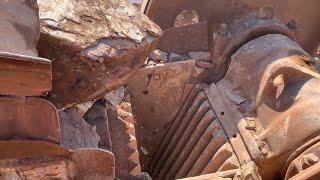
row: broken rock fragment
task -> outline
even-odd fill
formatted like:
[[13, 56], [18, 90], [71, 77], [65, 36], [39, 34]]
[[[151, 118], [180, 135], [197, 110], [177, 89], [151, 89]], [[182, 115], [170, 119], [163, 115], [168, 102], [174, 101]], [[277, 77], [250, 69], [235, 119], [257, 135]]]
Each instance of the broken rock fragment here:
[[161, 29], [142, 14], [137, 11], [135, 7], [131, 5], [125, 0], [120, 0], [116, 1], [110, 0], [58, 0], [54, 1], [42, 0], [38, 0], [41, 26], [41, 36], [38, 46], [39, 54], [53, 61], [53, 90], [49, 99], [59, 108], [68, 107], [74, 104], [83, 103], [102, 96], [107, 92], [121, 86], [144, 62], [149, 54], [156, 46], [158, 37], [161, 33]]
[[99, 148], [105, 149], [111, 151], [112, 151], [111, 146], [111, 142], [109, 130], [108, 118], [106, 104], [105, 100], [99, 100], [94, 103], [94, 104], [87, 112], [84, 117], [84, 118], [88, 124], [89, 124], [93, 127], [96, 127], [96, 131], [100, 137], [99, 143], [98, 144]]
[[123, 87], [121, 87], [117, 89], [110, 92], [103, 97], [114, 106], [117, 106], [123, 99], [125, 95], [125, 88]]
[[94, 127], [90, 126], [81, 116], [77, 111], [75, 108], [70, 108], [59, 112], [59, 116], [61, 132], [61, 145], [62, 145], [66, 148], [70, 149], [87, 148], [98, 148], [98, 143], [100, 140], [100, 138]]
[[203, 52], [199, 51], [201, 52], [189, 52], [188, 55], [191, 59], [201, 60], [202, 61], [206, 61], [210, 62], [211, 60], [211, 54], [208, 52]]
[[0, 1], [0, 13], [1, 11], [0, 20], [0, 37], [1, 41], [0, 46], [1, 51], [31, 56], [37, 56], [36, 46], [39, 36], [39, 25], [38, 10], [37, 1], [31, 0], [11, 0], [9, 1]]
[[138, 180], [152, 180], [151, 176], [147, 173], [145, 172], [141, 172], [143, 173], [140, 173], [137, 177]]
[[168, 53], [162, 51], [158, 49], [156, 50], [152, 52], [151, 51], [150, 58], [153, 60], [159, 62], [167, 62], [168, 60]]
[[182, 61], [184, 60], [183, 56], [180, 55], [175, 53], [170, 53], [169, 58], [169, 62]]

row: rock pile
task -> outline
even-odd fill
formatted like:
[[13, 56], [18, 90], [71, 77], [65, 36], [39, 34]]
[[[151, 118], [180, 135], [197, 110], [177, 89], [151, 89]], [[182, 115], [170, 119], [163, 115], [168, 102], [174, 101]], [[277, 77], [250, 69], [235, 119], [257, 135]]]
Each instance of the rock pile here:
[[148, 55], [156, 46], [157, 40], [161, 32], [160, 28], [125, 0], [114, 1], [110, 0], [59, 0], [55, 1], [43, 0], [38, 1], [40, 11], [41, 33], [38, 49], [41, 56], [52, 60], [53, 66], [53, 87], [52, 92], [49, 98], [59, 109], [69, 107], [73, 105], [86, 102], [93, 99], [101, 97], [109, 91], [123, 85], [126, 81], [138, 68], [142, 66]]

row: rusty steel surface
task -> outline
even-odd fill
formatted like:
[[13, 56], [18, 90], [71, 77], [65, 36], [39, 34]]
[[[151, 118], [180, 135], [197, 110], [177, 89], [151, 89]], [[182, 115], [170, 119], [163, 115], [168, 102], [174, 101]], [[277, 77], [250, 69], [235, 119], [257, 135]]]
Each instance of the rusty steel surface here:
[[46, 96], [47, 92], [51, 90], [51, 82], [52, 78], [51, 71], [51, 61], [43, 58], [34, 57], [16, 54], [4, 52], [0, 51], [0, 94], [4, 95], [27, 96]]
[[[292, 161], [290, 161], [290, 157], [287, 162], [290, 163], [288, 167], [284, 167], [288, 169], [287, 170], [285, 173], [285, 179], [300, 179], [304, 179], [301, 177], [305, 177], [310, 176], [308, 177], [316, 176], [313, 178], [318, 178], [320, 177], [319, 170], [319, 164], [318, 166], [319, 160], [319, 155], [320, 150], [319, 145], [320, 143], [316, 141], [312, 143], [314, 144], [313, 145], [308, 142], [304, 145], [302, 146], [304, 151], [300, 154], [296, 154], [299, 155]], [[311, 170], [313, 172], [310, 172], [309, 168], [313, 168], [314, 169], [316, 166], [316, 170]], [[316, 139], [319, 141], [319, 138], [314, 138]]]
[[309, 168], [308, 168], [305, 170], [304, 170], [295, 176], [289, 179], [294, 180], [316, 180], [320, 178], [320, 163], [318, 163], [314, 165]]
[[115, 161], [113, 153], [110, 152], [106, 150], [91, 148], [93, 149], [79, 149], [72, 153], [70, 157], [69, 156], [70, 161], [74, 163], [74, 164], [73, 168], [75, 173], [73, 179], [87, 180], [91, 179], [104, 180], [113, 180], [115, 176]]
[[192, 86], [185, 86], [189, 83], [193, 83], [195, 77], [197, 68], [195, 60], [190, 60], [190, 61], [170, 63], [168, 64], [160, 64], [155, 66], [151, 66], [140, 70], [134, 77], [129, 80], [128, 85], [131, 98], [132, 108], [135, 119], [135, 125], [137, 136], [140, 155], [140, 161], [142, 168], [147, 168], [152, 155], [156, 152], [158, 146], [173, 120], [175, 115], [179, 111], [181, 104], [192, 88]]
[[[303, 34], [297, 32], [290, 23], [288, 24], [278, 15], [277, 8], [265, 7], [256, 12], [249, 11], [245, 8], [241, 15], [232, 14], [226, 22], [222, 21], [214, 31], [211, 43], [212, 66], [214, 70], [211, 75], [216, 82], [207, 88], [201, 86], [205, 91], [205, 95], [201, 96], [201, 88], [197, 91], [196, 84], [201, 82], [186, 83], [182, 86], [191, 88], [172, 104], [166, 107], [179, 106], [179, 111], [173, 111], [168, 114], [159, 107], [154, 109], [164, 116], [171, 118], [171, 123], [166, 124], [169, 118], [156, 120], [153, 116], [147, 116], [146, 101], [142, 99], [144, 91], [146, 96], [151, 92], [153, 97], [147, 99], [148, 104], [162, 102], [165, 97], [160, 94], [169, 91], [160, 84], [155, 86], [152, 91], [145, 91], [132, 88], [135, 93], [132, 97], [133, 105], [140, 111], [134, 111], [138, 126], [137, 133], [148, 141], [138, 139], [138, 145], [146, 148], [140, 153], [145, 153], [141, 160], [150, 164], [145, 169], [157, 179], [172, 179], [196, 176], [218, 172], [222, 170], [238, 170], [234, 177], [236, 179], [245, 179], [249, 177], [256, 179], [275, 179], [284, 178], [290, 163], [298, 154], [294, 156], [306, 141], [317, 140], [316, 136], [320, 133], [318, 108], [320, 95], [318, 87], [320, 75], [315, 72], [312, 66], [312, 57], [303, 49], [312, 50], [305, 46], [300, 46]], [[212, 140], [206, 141], [205, 136], [196, 141], [205, 132], [200, 132], [205, 127], [211, 128], [205, 124], [206, 120], [202, 114], [211, 110], [220, 127], [225, 137], [224, 143], [219, 144], [218, 130], [212, 130]], [[199, 23], [186, 26], [168, 29], [166, 33], [176, 31], [181, 37], [188, 36], [188, 32], [183, 32], [178, 30], [196, 27]], [[226, 152], [220, 149], [227, 143], [235, 160], [224, 159]], [[184, 47], [179, 41], [175, 41], [179, 50], [189, 52], [188, 47]], [[162, 136], [155, 131], [152, 135], [152, 130], [158, 128], [163, 129]], [[152, 123], [151, 129], [147, 129], [144, 125]], [[154, 81], [150, 77], [150, 81], [146, 81], [147, 85]], [[219, 162], [216, 157], [228, 165]], [[209, 27], [209, 35], [213, 27]], [[304, 126], [300, 129], [296, 129], [300, 125]], [[168, 13], [159, 18], [167, 17]], [[156, 12], [162, 12], [160, 7]], [[172, 4], [172, 8], [178, 4]], [[175, 46], [171, 44], [165, 47]], [[175, 51], [174, 48], [167, 51]], [[156, 151], [152, 150], [157, 147]]]
[[210, 26], [209, 28], [211, 32], [216, 32], [218, 29], [221, 23], [227, 23], [233, 18], [242, 16], [250, 12], [258, 11], [261, 7], [270, 6], [274, 8], [275, 17], [279, 18], [285, 24], [292, 29], [293, 29], [299, 43], [302, 47], [310, 53], [314, 51], [320, 39], [320, 34], [317, 32], [320, 27], [320, 23], [318, 20], [320, 13], [318, 9], [319, 3], [317, 0], [302, 1], [298, 0], [284, 0], [280, 1], [276, 0], [249, 0], [231, 1], [217, 0], [219, 1], [201, 0], [197, 1], [191, 0], [145, 0], [148, 5], [145, 10], [145, 13], [164, 30], [173, 27], [175, 19], [182, 10], [194, 10], [200, 15], [200, 21], [207, 21]]
[[134, 125], [133, 115], [131, 113], [131, 104], [123, 102], [116, 106], [111, 105], [111, 103], [108, 104], [108, 116], [109, 130], [110, 138], [112, 142], [112, 150], [114, 153], [116, 162], [115, 167], [116, 165], [116, 177], [123, 179], [135, 179], [137, 175], [141, 174], [141, 170], [139, 158], [139, 154], [137, 144], [136, 135]]
[[[155, 176], [159, 179], [172, 179], [184, 177], [187, 175], [190, 176], [199, 175], [204, 170], [207, 163], [210, 159], [212, 155], [210, 154], [217, 151], [226, 141], [226, 137], [221, 126], [217, 121], [208, 101], [206, 100], [204, 92], [199, 88], [195, 87], [190, 93], [193, 94], [193, 91], [199, 91], [196, 96], [185, 102], [187, 105], [177, 115], [170, 129], [163, 140], [153, 160], [155, 169]], [[161, 172], [157, 176], [157, 171]]]
[[32, 97], [0, 97], [0, 136], [1, 140], [19, 139], [45, 140], [60, 143], [60, 129], [58, 116], [56, 108], [49, 102], [44, 99]]
[[[18, 180], [29, 179], [33, 180], [40, 179], [58, 179], [65, 180], [69, 179], [69, 175], [67, 173], [68, 162], [66, 161], [61, 160], [41, 159], [47, 162], [43, 163], [35, 161], [30, 161], [29, 160], [30, 164], [24, 165], [19, 165], [17, 168], [13, 167], [0, 167], [1, 178], [4, 180], [11, 180], [13, 179]], [[8, 161], [4, 161], [1, 163], [13, 163], [9, 161]]]
[[171, 28], [164, 31], [160, 38], [159, 45], [158, 43], [158, 48], [166, 52], [172, 52], [180, 54], [185, 54], [189, 52], [196, 51], [208, 51], [209, 49], [208, 38], [208, 29], [207, 22], [201, 22], [203, 23], [199, 23], [185, 26], [176, 28]]
[[252, 160], [244, 144], [243, 139], [240, 134], [239, 130], [237, 128], [237, 121], [233, 115], [229, 111], [222, 98], [223, 97], [215, 84], [210, 85], [206, 90], [206, 95], [208, 98], [213, 109], [216, 113], [220, 121], [222, 126], [225, 131], [230, 143], [231, 143], [239, 161], [242, 165], [252, 161]]
[[320, 163], [319, 163], [315, 165], [311, 167], [311, 168], [304, 171], [300, 174], [291, 178], [293, 180], [315, 180], [319, 179], [320, 175], [319, 169], [320, 167]]
[[[219, 121], [216, 116], [204, 90], [206, 85], [191, 85], [197, 82], [192, 80], [192, 69], [196, 67], [193, 61], [185, 61], [187, 62], [175, 63], [145, 68], [129, 82], [129, 87], [131, 94], [131, 100], [136, 121], [138, 144], [140, 155], [140, 160], [143, 169], [147, 169], [156, 179], [173, 179], [223, 171], [240, 168], [240, 164]], [[154, 111], [145, 108], [149, 104], [154, 107]], [[179, 74], [177, 73], [183, 69], [183, 73]], [[170, 102], [165, 97], [170, 96]], [[147, 79], [141, 82], [141, 78]], [[162, 102], [167, 106], [161, 106]], [[247, 159], [245, 162], [251, 161]], [[247, 153], [246, 151], [241, 154]]]
[[[64, 180], [73, 179], [86, 180], [90, 179], [105, 180], [112, 180], [115, 176], [114, 155], [108, 151], [97, 149], [78, 149], [74, 151], [69, 151], [57, 145], [39, 141], [7, 141], [5, 142], [0, 142], [1, 148], [6, 150], [6, 154], [12, 147], [13, 152], [9, 155], [0, 160], [0, 167], [1, 179], [9, 180], [16, 179], [20, 180], [25, 179], [31, 180], [44, 179], [59, 179]], [[25, 154], [27, 148], [31, 154]], [[16, 156], [13, 156], [15, 152]]]
[[[258, 37], [269, 34], [282, 34], [293, 39], [295, 39], [293, 32], [282, 22], [271, 15], [271, 16], [267, 18], [263, 18], [259, 17], [261, 12], [251, 13], [238, 17], [231, 21], [229, 25], [225, 24], [221, 24], [218, 31], [213, 34], [212, 42], [211, 46], [212, 62], [214, 65], [215, 70], [214, 71], [215, 81], [220, 80], [220, 78], [224, 76], [230, 63], [230, 59], [233, 54], [243, 45], [248, 42]], [[262, 12], [267, 11], [262, 8], [261, 10]]]
[[[260, 173], [263, 178], [270, 179], [277, 178], [276, 174], [281, 172], [286, 160], [295, 149], [302, 145], [304, 141], [311, 139], [319, 132], [318, 114], [316, 108], [319, 102], [319, 93], [318, 88], [314, 88], [319, 81], [319, 75], [311, 70], [305, 61], [307, 55], [298, 45], [288, 38], [282, 35], [267, 35], [259, 38], [248, 43], [242, 47], [232, 56], [231, 61], [226, 77], [217, 83], [219, 89], [232, 112], [238, 119], [237, 125], [241, 135], [245, 142], [250, 153], [261, 168]], [[296, 127], [303, 124], [303, 129], [296, 129]], [[264, 51], [259, 51], [259, 49], [267, 49]], [[278, 164], [277, 168], [273, 165]], [[254, 140], [250, 140], [253, 136]]]

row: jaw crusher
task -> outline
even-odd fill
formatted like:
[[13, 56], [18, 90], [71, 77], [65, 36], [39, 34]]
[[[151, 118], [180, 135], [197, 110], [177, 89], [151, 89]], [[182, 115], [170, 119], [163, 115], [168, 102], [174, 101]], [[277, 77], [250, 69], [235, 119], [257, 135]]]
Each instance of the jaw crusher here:
[[[320, 120], [319, 116], [320, 94], [320, 78], [317, 57], [320, 41], [319, 2], [312, 0], [304, 2], [297, 0], [241, 0], [237, 1], [227, 0], [143, 0], [140, 10], [163, 29], [162, 35], [160, 28], [144, 16], [134, 14], [132, 8], [128, 8], [124, 0], [114, 1], [91, 1], [83, 0], [57, 3], [44, 0], [13, 0], [0, 2], [0, 150], [0, 179], [115, 179], [118, 172], [130, 166], [133, 155], [141, 160], [135, 166], [135, 175], [124, 179], [145, 179], [136, 175], [142, 170], [149, 173], [153, 179], [185, 179], [189, 180], [212, 179], [318, 179], [320, 175], [320, 137]], [[118, 114], [107, 110], [103, 94], [126, 83], [133, 113], [122, 112], [123, 123], [131, 128], [119, 126]], [[79, 137], [71, 132], [67, 132], [63, 125], [69, 120], [78, 128], [77, 119], [86, 119], [88, 124], [94, 126], [105, 144], [97, 146], [83, 143], [80, 148], [69, 148], [68, 139], [86, 139], [89, 134], [80, 133]], [[143, 65], [146, 58], [156, 48], [164, 53], [161, 62]], [[81, 114], [73, 107], [91, 100], [97, 100], [85, 114]], [[130, 140], [135, 138], [130, 134], [135, 134], [138, 141], [134, 143]], [[140, 153], [125, 150], [129, 147]]]
[[316, 67], [318, 62], [315, 57], [318, 50], [320, 37], [318, 31], [320, 24], [316, 19], [320, 14], [315, 6], [316, 2], [258, 0], [254, 1], [212, 1], [208, 0], [194, 1], [145, 0], [141, 10], [164, 30], [157, 48], [169, 54], [175, 53], [183, 55], [201, 51], [210, 52], [211, 60], [193, 59], [186, 61], [163, 63], [148, 66], [128, 82], [131, 95], [131, 100], [136, 122], [136, 130], [142, 168], [151, 174], [154, 179], [217, 179], [222, 178], [243, 179], [316, 179], [319, 175], [319, 157], [318, 148], [320, 128], [319, 109], [319, 75]]

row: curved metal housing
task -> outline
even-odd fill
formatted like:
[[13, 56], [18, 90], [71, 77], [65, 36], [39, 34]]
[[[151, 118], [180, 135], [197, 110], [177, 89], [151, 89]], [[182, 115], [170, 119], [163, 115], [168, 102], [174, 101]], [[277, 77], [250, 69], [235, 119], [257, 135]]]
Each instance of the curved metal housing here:
[[[320, 27], [320, 21], [318, 20], [320, 16], [320, 12], [318, 9], [319, 5], [319, 1], [315, 0], [304, 1], [298, 0], [239, 0], [235, 1], [227, 0], [219, 0], [215, 1], [207, 0], [161, 0], [144, 0], [143, 11], [155, 22], [164, 30], [165, 30], [173, 26], [175, 19], [182, 10], [194, 10], [200, 15], [200, 21], [207, 21], [209, 25], [209, 32], [213, 32], [217, 31], [221, 23], [227, 23], [236, 17], [240, 17], [250, 12], [258, 11], [261, 8], [265, 6], [271, 6], [274, 10], [274, 15], [278, 18], [294, 31], [295, 34], [300, 45], [307, 51], [311, 53], [315, 50], [320, 39], [320, 34], [317, 32]], [[212, 33], [208, 34], [212, 37]]]

